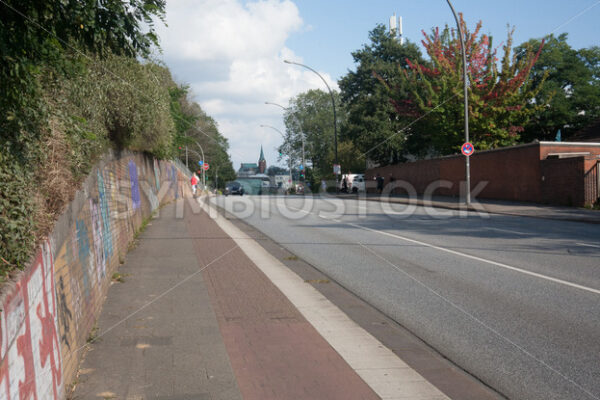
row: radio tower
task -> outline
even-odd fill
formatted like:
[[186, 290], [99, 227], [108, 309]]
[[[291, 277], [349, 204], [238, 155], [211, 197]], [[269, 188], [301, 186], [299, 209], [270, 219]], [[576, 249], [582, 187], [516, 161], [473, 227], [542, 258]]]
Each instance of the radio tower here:
[[396, 16], [395, 12], [394, 15], [390, 17], [389, 23], [390, 35], [398, 40], [399, 40], [400, 44], [403, 45], [402, 22], [402, 16], [396, 17]]

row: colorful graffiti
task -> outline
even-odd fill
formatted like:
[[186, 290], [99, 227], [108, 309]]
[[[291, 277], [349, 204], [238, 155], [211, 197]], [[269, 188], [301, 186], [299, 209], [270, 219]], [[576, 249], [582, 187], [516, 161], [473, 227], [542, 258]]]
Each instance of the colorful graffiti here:
[[131, 187], [131, 196], [133, 203], [133, 209], [136, 210], [141, 207], [141, 203], [139, 187], [137, 169], [135, 162], [131, 161], [129, 163], [129, 172]]
[[110, 223], [109, 219], [110, 211], [107, 200], [105, 190], [103, 175], [98, 170], [97, 178], [98, 176], [98, 187], [100, 210], [101, 215], [102, 219], [103, 231], [103, 241], [104, 255], [105, 259], [109, 259], [113, 252], [112, 247], [112, 239], [110, 233]]
[[74, 202], [59, 225], [67, 228], [52, 233], [50, 238], [39, 250], [35, 263], [30, 266], [3, 300], [0, 318], [0, 400], [63, 399], [64, 382], [71, 382], [76, 373], [81, 354], [78, 350], [84, 346], [97, 318], [110, 283], [110, 277], [127, 251], [128, 245], [140, 223], [163, 202], [168, 202], [180, 196], [180, 184], [187, 181], [184, 173], [168, 161], [149, 160], [141, 155], [127, 155], [104, 164], [81, 192], [86, 196], [84, 201]]
[[78, 252], [78, 262], [80, 266], [82, 274], [82, 277], [85, 295], [86, 299], [90, 297], [90, 278], [89, 274], [90, 266], [90, 248], [89, 243], [87, 226], [83, 220], [77, 220], [76, 223], [77, 240]]
[[55, 295], [53, 259], [50, 244], [46, 242], [39, 251], [32, 268], [17, 284], [15, 290], [5, 299], [0, 326], [0, 335], [2, 343], [0, 354], [2, 362], [0, 369], [0, 395], [8, 400], [15, 399], [62, 399], [63, 376], [62, 371], [62, 359], [58, 333], [58, 322], [57, 303]]
[[102, 221], [99, 214], [99, 207], [91, 198], [89, 201], [92, 226], [92, 232], [94, 249], [95, 259], [95, 268], [97, 276], [97, 281], [100, 282], [105, 275], [106, 277], [106, 262], [104, 242], [103, 236]]

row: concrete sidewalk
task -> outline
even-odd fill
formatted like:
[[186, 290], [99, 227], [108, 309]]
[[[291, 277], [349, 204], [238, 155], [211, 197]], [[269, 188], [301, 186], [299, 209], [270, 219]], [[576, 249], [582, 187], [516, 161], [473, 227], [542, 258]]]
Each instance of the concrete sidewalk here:
[[[467, 207], [459, 198], [446, 196], [433, 196], [429, 201], [422, 197], [412, 198], [398, 195], [384, 196], [369, 194], [359, 197], [369, 201], [382, 201], [400, 204], [409, 204], [460, 211], [471, 211], [524, 217], [548, 219], [568, 221], [600, 224], [600, 210], [589, 210], [581, 208], [543, 205], [532, 203], [528, 203], [481, 199], [472, 199], [472, 203], [471, 207]], [[358, 199], [358, 195], [351, 194], [343, 195], [338, 195], [339, 198]]]
[[[139, 245], [127, 255], [126, 263], [119, 269], [125, 282], [112, 284], [98, 324], [97, 339], [92, 342], [81, 366], [78, 382], [70, 398], [77, 399], [324, 399], [379, 399], [375, 393], [246, 255], [236, 243], [204, 212], [194, 213], [186, 201], [183, 218], [177, 218], [175, 203], [165, 207], [140, 238]], [[443, 399], [444, 395], [425, 397], [429, 399]]]

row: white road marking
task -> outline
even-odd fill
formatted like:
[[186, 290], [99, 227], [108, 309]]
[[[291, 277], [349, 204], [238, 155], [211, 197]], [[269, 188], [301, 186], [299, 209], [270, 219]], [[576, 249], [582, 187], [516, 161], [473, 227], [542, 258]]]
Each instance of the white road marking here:
[[488, 227], [483, 228], [486, 230], [501, 232], [514, 234], [523, 235], [528, 235], [529, 233], [511, 230], [496, 228]]
[[[312, 286], [308, 284], [229, 221], [218, 213], [214, 221], [235, 241], [238, 246], [293, 304], [317, 331], [341, 356], [348, 364], [378, 396], [387, 400], [415, 399], [426, 400], [449, 400], [447, 396], [405, 363], [387, 347], [358, 325]], [[201, 202], [201, 206], [209, 215], [213, 215], [208, 204]]]
[[494, 261], [471, 255], [457, 251], [434, 245], [424, 242], [412, 239], [399, 235], [362, 226], [357, 224], [347, 223], [347, 224], [356, 228], [384, 235], [392, 237], [416, 244], [470, 259], [521, 273], [539, 278], [579, 289], [600, 295], [600, 290], [573, 283], [556, 278], [537, 273]]
[[[343, 222], [346, 224], [354, 227], [360, 229], [392, 237], [416, 244], [452, 254], [477, 261], [485, 263], [510, 270], [543, 279], [589, 292], [596, 294], [600, 294], [600, 290], [563, 280], [549, 276], [516, 267], [490, 260], [468, 254], [412, 239], [399, 235], [383, 231], [365, 227], [360, 225], [348, 222]], [[600, 248], [600, 246], [591, 245], [583, 243], [576, 243], [579, 245], [595, 247]]]
[[596, 245], [584, 243], [576, 243], [576, 245], [583, 246], [587, 247], [600, 248], [600, 245]]

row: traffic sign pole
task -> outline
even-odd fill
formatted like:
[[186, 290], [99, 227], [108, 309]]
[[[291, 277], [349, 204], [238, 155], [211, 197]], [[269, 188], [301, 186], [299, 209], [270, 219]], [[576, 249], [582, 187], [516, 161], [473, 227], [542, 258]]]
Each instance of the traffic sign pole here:
[[471, 203], [470, 188], [470, 157], [474, 152], [474, 148], [473, 144], [467, 141], [462, 145], [461, 150], [462, 154], [465, 156], [466, 176], [466, 203], [469, 207]]

